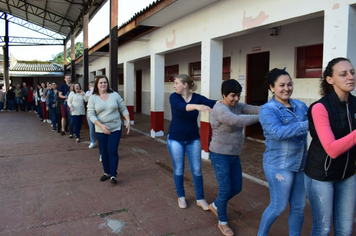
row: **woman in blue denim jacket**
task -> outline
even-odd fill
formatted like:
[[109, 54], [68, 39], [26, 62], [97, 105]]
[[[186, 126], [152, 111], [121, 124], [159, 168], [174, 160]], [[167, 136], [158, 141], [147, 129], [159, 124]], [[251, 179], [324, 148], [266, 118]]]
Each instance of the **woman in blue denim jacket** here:
[[289, 223], [289, 235], [292, 236], [300, 235], [304, 217], [304, 210], [306, 202], [306, 194], [304, 186], [304, 169], [307, 153], [307, 139], [308, 125], [307, 114], [308, 108], [303, 102], [294, 99], [290, 99], [293, 91], [293, 84], [290, 75], [285, 70], [275, 68], [268, 73], [266, 82], [273, 95], [272, 99], [262, 106], [260, 113], [259, 120], [262, 126], [265, 138], [266, 149], [263, 155], [263, 165], [270, 192], [270, 203], [263, 213], [259, 229], [258, 236], [267, 236], [271, 226], [276, 219], [286, 208], [289, 202], [290, 206]]

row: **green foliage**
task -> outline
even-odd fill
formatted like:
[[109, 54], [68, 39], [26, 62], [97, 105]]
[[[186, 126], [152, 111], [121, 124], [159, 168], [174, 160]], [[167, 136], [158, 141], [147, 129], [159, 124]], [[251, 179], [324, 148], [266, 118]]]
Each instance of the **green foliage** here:
[[[75, 45], [75, 58], [77, 58], [83, 54], [83, 43], [81, 42], [77, 42]], [[64, 62], [63, 57], [64, 59], [63, 54], [65, 53], [61, 52], [55, 55], [52, 55], [53, 62], [59, 63], [63, 63]], [[70, 63], [71, 61], [71, 46], [68, 50], [67, 48], [67, 54], [66, 59], [67, 57], [67, 63]]]

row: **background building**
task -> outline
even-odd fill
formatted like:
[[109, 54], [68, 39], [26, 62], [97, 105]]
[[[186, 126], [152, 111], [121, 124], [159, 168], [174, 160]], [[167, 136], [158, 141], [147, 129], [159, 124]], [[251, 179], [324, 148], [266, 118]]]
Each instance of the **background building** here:
[[[323, 68], [329, 60], [335, 57], [349, 57], [356, 65], [356, 23], [356, 0], [344, 0], [336, 2], [332, 0], [303, 0], [299, 1], [285, 0], [261, 1], [215, 0], [193, 1], [185, 0], [169, 1], [162, 0], [145, 9], [120, 28], [119, 32], [132, 22], [136, 24], [133, 30], [143, 26], [151, 27], [149, 31], [143, 33], [119, 46], [118, 53], [118, 64], [119, 72], [117, 76], [119, 83], [117, 90], [121, 93], [130, 111], [151, 115], [151, 137], [163, 135], [163, 119], [171, 119], [169, 95], [174, 92], [172, 78], [176, 75], [182, 73], [188, 74], [198, 81], [198, 93], [213, 99], [221, 99], [220, 88], [223, 79], [232, 78], [237, 79], [243, 87], [241, 102], [257, 105], [263, 105], [271, 96], [264, 84], [264, 77], [271, 68], [285, 68], [293, 78], [294, 86], [293, 98], [300, 99], [308, 105], [320, 98], [319, 92], [319, 80]], [[100, 57], [92, 57], [89, 64], [90, 80], [99, 74], [109, 74], [109, 58], [107, 53], [101, 51]], [[209, 114], [201, 114], [201, 134], [210, 133]], [[246, 130], [246, 135], [259, 138], [263, 134], [259, 126], [252, 126]], [[202, 139], [203, 157], [208, 151], [208, 138]], [[76, 68], [76, 74], [81, 74], [82, 67], [79, 62]]]

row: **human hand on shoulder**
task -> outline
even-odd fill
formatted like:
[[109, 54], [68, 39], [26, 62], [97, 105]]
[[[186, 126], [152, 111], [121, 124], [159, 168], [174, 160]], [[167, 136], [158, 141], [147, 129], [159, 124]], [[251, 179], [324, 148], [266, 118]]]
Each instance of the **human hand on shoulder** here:
[[212, 110], [209, 106], [203, 105], [197, 105], [197, 108], [195, 108], [199, 111], [206, 112], [210, 112]]

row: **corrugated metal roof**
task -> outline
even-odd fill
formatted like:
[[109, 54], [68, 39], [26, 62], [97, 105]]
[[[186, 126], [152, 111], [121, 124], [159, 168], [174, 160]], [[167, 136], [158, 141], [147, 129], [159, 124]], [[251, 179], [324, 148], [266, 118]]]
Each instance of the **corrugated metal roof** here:
[[83, 14], [89, 14], [89, 18], [92, 19], [100, 8], [104, 5], [107, 0], [93, 0], [89, 1], [77, 0], [72, 0], [68, 1], [60, 0], [55, 1], [51, 0], [17, 0], [13, 1], [0, 1], [0, 12], [4, 12], [21, 19], [45, 28], [62, 35], [69, 37], [72, 31], [75, 35], [79, 34], [82, 27], [82, 22]]

